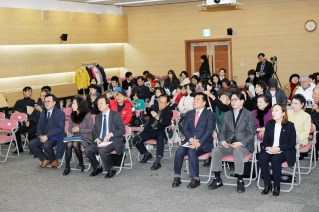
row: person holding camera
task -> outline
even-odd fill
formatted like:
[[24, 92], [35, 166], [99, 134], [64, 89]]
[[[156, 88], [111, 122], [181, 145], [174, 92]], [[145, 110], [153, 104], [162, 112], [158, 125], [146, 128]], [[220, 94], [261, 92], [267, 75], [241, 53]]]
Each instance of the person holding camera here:
[[170, 102], [170, 97], [164, 93], [163, 95], [159, 96], [158, 101], [158, 106], [154, 106], [154, 108], [150, 108], [151, 110], [148, 115], [150, 115], [150, 120], [146, 125], [141, 133], [134, 137], [133, 143], [141, 154], [145, 155], [144, 156], [140, 163], [145, 163], [153, 157], [151, 153], [147, 150], [143, 143], [148, 140], [152, 139], [156, 139], [157, 148], [156, 153], [156, 161], [152, 164], [151, 170], [157, 170], [162, 167], [160, 162], [164, 152], [165, 136], [166, 136], [165, 131], [166, 127], [170, 126], [173, 113], [171, 109], [168, 106]]
[[257, 63], [256, 72], [256, 76], [259, 80], [263, 80], [268, 86], [269, 84], [269, 80], [272, 76], [273, 72], [274, 74], [274, 69], [272, 63], [268, 61], [265, 58], [265, 54], [263, 53], [259, 53], [258, 56], [258, 58], [260, 62]]

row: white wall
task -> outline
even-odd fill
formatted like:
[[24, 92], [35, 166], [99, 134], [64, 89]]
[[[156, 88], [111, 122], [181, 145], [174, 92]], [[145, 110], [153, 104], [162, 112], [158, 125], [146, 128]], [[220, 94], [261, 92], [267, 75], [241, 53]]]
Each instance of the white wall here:
[[70, 11], [71, 12], [85, 12], [101, 14], [122, 14], [122, 9], [123, 8], [114, 6], [102, 5], [84, 3], [70, 2], [54, 0], [1, 0], [0, 3], [0, 7], [21, 8], [33, 9], [48, 10]]

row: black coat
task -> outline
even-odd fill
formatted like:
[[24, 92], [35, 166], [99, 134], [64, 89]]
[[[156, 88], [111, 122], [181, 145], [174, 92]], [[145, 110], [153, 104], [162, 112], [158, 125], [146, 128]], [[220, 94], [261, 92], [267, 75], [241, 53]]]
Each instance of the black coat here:
[[202, 64], [199, 70], [199, 73], [202, 80], [205, 79], [207, 79], [211, 77], [211, 73], [209, 68], [209, 64], [207, 63], [202, 63]]
[[137, 86], [133, 88], [131, 93], [133, 93], [137, 91], [138, 91], [140, 95], [139, 94], [139, 98], [144, 100], [150, 98], [150, 91], [149, 87], [148, 87], [143, 84], [142, 86]]
[[[172, 110], [168, 107], [166, 107], [161, 113], [158, 121], [157, 128], [159, 130], [160, 130], [164, 131], [166, 127], [170, 126], [171, 124], [171, 119], [173, 115], [173, 114]], [[144, 129], [149, 129], [154, 122], [155, 120], [155, 118], [151, 116], [149, 121], [145, 127]], [[159, 110], [158, 106], [154, 106], [154, 110], [157, 114]]]
[[[265, 66], [263, 71], [265, 74], [265, 75], [261, 77], [261, 76], [257, 79], [262, 80], [268, 85], [269, 85], [269, 79], [273, 76], [271, 75], [275, 72], [274, 71], [272, 63], [266, 60], [265, 62]], [[262, 62], [258, 62], [260, 63], [257, 63], [256, 72], [260, 72]]]
[[[283, 151], [287, 160], [287, 162], [289, 166], [293, 166], [295, 164], [296, 160], [296, 151], [295, 147], [296, 143], [296, 131], [293, 123], [288, 121], [287, 124], [283, 125], [281, 131], [280, 135], [279, 144], [280, 151]], [[268, 121], [266, 125], [265, 130], [263, 144], [263, 149], [260, 151], [265, 151], [266, 146], [267, 147], [272, 147], [274, 142], [275, 125], [276, 124], [269, 121]]]

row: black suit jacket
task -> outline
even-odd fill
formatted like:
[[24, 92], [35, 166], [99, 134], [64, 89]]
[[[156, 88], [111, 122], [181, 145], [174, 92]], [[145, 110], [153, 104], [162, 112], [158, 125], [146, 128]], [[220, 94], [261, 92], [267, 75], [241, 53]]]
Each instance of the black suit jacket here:
[[[282, 125], [279, 142], [279, 146], [280, 150], [284, 153], [287, 160], [289, 166], [293, 166], [295, 164], [296, 160], [296, 151], [295, 147], [296, 143], [296, 131], [293, 123], [291, 122], [286, 123], [288, 124]], [[265, 151], [266, 146], [267, 147], [272, 147], [273, 145], [274, 140], [275, 124], [269, 121], [268, 121], [266, 125], [264, 136], [263, 145], [263, 149], [260, 151]]]
[[[262, 80], [268, 85], [269, 85], [269, 79], [273, 76], [271, 75], [275, 72], [274, 71], [272, 63], [266, 60], [265, 62], [265, 66], [263, 71], [265, 74], [265, 75], [261, 77], [261, 76], [257, 79]], [[260, 63], [257, 63], [256, 72], [260, 72], [260, 70], [262, 62], [258, 62]]]
[[210, 111], [205, 108], [204, 108], [201, 114], [197, 123], [197, 125], [195, 128], [195, 115], [196, 111], [195, 109], [188, 112], [186, 114], [185, 118], [183, 122], [183, 129], [185, 137], [185, 139], [183, 143], [188, 142], [190, 138], [194, 138], [195, 135], [198, 140], [199, 140], [203, 150], [206, 152], [210, 152], [213, 148], [213, 139], [212, 135], [215, 128], [216, 119], [215, 114], [215, 113]]
[[[166, 127], [170, 126], [171, 125], [171, 121], [173, 114], [172, 110], [167, 106], [168, 107], [164, 108], [159, 117], [158, 123], [156, 127], [157, 127], [158, 130], [160, 130], [164, 131]], [[148, 123], [145, 127], [145, 129], [150, 129], [152, 124], [154, 123], [155, 119], [155, 118], [151, 116], [149, 121]], [[153, 107], [155, 112], [158, 113], [159, 109], [158, 106], [155, 106]]]
[[129, 86], [131, 86], [132, 81], [130, 82], [129, 82], [125, 79], [126, 80], [122, 81], [122, 87], [124, 90], [128, 90]]

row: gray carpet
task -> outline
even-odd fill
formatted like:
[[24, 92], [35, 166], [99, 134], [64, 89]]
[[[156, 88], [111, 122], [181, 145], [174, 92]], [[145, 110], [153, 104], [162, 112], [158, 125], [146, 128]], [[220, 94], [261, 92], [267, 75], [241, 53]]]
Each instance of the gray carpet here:
[[[279, 197], [274, 197], [270, 194], [265, 196], [261, 195], [255, 181], [247, 188], [245, 193], [241, 194], [236, 193], [236, 187], [230, 186], [224, 186], [213, 191], [207, 189], [207, 185], [203, 184], [198, 188], [191, 190], [186, 188], [187, 183], [183, 183], [179, 188], [171, 188], [173, 177], [173, 159], [162, 159], [162, 168], [156, 171], [150, 170], [151, 163], [143, 164], [136, 162], [132, 170], [124, 170], [113, 178], [109, 179], [104, 178], [105, 174], [101, 174], [95, 177], [88, 177], [92, 170], [85, 172], [73, 171], [67, 176], [61, 175], [65, 167], [55, 170], [47, 168], [41, 170], [37, 168], [40, 160], [31, 158], [25, 151], [19, 159], [8, 159], [6, 163], [0, 163], [1, 180], [0, 185], [1, 192], [0, 207], [0, 212], [11, 211], [47, 211], [133, 211], [211, 211], [278, 211], [283, 212], [304, 211], [319, 211], [318, 167], [308, 175], [302, 175], [302, 183], [294, 188], [290, 193], [281, 193]], [[200, 172], [208, 173], [208, 168], [200, 167]], [[188, 179], [187, 174], [183, 172], [183, 178]], [[223, 173], [221, 178], [225, 179]]]

